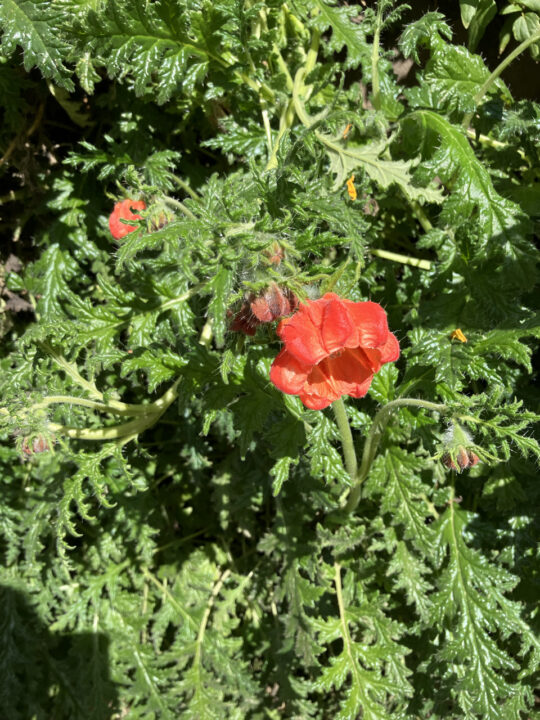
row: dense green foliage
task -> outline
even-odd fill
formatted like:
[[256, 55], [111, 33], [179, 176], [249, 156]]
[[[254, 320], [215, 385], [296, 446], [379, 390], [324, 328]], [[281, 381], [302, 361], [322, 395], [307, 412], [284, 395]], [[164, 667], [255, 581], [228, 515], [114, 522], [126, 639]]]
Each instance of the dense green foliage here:
[[[538, 406], [532, 359], [539, 334], [535, 235], [540, 214], [540, 104], [517, 97], [475, 50], [483, 35], [498, 39], [493, 0], [460, 3], [470, 47], [453, 42], [451, 27], [440, 13], [415, 14], [389, 0], [350, 7], [327, 0], [266, 1], [2, 0], [0, 65], [2, 224], [7, 250], [1, 268], [1, 530], [0, 709], [8, 720], [134, 718], [459, 719], [513, 720], [533, 717], [539, 663], [538, 446], [531, 429]], [[362, 498], [352, 513], [343, 509], [351, 481], [342, 458], [339, 430], [331, 410], [310, 411], [269, 384], [269, 368], [280, 347], [273, 323], [249, 338], [228, 329], [246, 293], [261, 291], [274, 281], [305, 299], [330, 290], [350, 299], [381, 302], [401, 343], [402, 357], [376, 375], [367, 398], [345, 400], [359, 456], [364, 448]], [[505, 4], [505, 53], [531, 51], [533, 67], [540, 37], [537, 0]], [[106, 225], [114, 203], [123, 198], [144, 198], [147, 207], [136, 229], [115, 244]], [[444, 465], [455, 424], [466, 429], [480, 463], [458, 474]], [[415, 63], [402, 83], [399, 66]]]

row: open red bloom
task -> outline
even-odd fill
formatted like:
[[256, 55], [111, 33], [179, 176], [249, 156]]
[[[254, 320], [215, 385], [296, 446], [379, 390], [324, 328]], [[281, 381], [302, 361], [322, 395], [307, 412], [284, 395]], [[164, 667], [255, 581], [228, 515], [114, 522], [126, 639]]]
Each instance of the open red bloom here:
[[115, 239], [120, 239], [136, 229], [135, 227], [122, 223], [121, 220], [138, 220], [142, 219], [141, 215], [134, 213], [133, 210], [142, 210], [146, 208], [146, 203], [142, 200], [137, 201], [129, 199], [115, 203], [113, 211], [109, 218], [109, 228], [112, 235]]
[[368, 391], [374, 374], [378, 372], [383, 364], [397, 360], [400, 352], [398, 340], [388, 329], [386, 313], [379, 304], [372, 302], [354, 302], [343, 299], [333, 293], [328, 293], [319, 299], [302, 304], [292, 317], [282, 320], [277, 331], [285, 346], [273, 363], [270, 373], [270, 379], [277, 388], [285, 393], [298, 395], [306, 407], [318, 410], [326, 407], [342, 396], [363, 397]]

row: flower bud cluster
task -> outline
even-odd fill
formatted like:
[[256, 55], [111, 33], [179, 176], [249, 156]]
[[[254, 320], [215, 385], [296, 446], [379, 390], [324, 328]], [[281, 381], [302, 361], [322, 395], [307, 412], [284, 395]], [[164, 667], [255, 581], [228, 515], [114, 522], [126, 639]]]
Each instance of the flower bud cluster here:
[[480, 459], [478, 455], [473, 449], [475, 446], [471, 437], [459, 424], [453, 423], [448, 429], [445, 434], [444, 443], [444, 448], [440, 457], [442, 462], [447, 468], [460, 473], [464, 470], [473, 467], [479, 463]]
[[273, 283], [260, 294], [250, 293], [246, 296], [240, 309], [235, 315], [230, 327], [231, 331], [240, 332], [253, 337], [259, 324], [272, 322], [277, 319], [291, 314], [298, 306], [298, 300], [295, 294], [288, 288], [283, 288]]
[[27, 456], [33, 456], [31, 455], [47, 452], [51, 449], [51, 442], [54, 443], [54, 438], [48, 438], [41, 434], [31, 435], [23, 438], [21, 448], [23, 453]]

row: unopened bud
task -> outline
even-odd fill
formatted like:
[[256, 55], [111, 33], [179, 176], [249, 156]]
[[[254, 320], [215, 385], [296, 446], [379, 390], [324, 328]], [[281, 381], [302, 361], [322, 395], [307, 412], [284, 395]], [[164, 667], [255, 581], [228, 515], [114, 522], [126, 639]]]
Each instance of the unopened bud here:
[[242, 332], [249, 335], [254, 335], [259, 324], [271, 322], [277, 319], [291, 314], [298, 307], [298, 300], [295, 294], [288, 288], [281, 288], [274, 282], [262, 294], [256, 295], [252, 293], [247, 295], [242, 306], [233, 319], [230, 329], [237, 332]]
[[[28, 456], [46, 452], [50, 450], [49, 439], [40, 434], [38, 435], [28, 436], [23, 439], [21, 448], [24, 454]], [[53, 443], [54, 439], [52, 439]]]
[[268, 262], [273, 265], [280, 265], [281, 262], [285, 255], [284, 250], [280, 244], [274, 241], [269, 249], [267, 249], [264, 253], [268, 259]]
[[444, 440], [444, 450], [440, 456], [443, 463], [446, 467], [459, 473], [463, 470], [473, 467], [479, 463], [480, 459], [478, 455], [471, 449], [475, 446], [470, 434], [455, 422], [446, 432]]

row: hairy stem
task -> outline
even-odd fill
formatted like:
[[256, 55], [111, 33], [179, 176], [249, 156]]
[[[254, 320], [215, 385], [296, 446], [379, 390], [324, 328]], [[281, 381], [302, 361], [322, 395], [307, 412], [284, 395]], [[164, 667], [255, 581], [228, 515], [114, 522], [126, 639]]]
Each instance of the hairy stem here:
[[380, 110], [381, 105], [380, 94], [380, 89], [379, 70], [378, 66], [379, 62], [379, 52], [380, 34], [382, 22], [382, 2], [378, 2], [378, 7], [373, 40], [371, 60], [372, 78], [372, 104], [375, 110]]
[[129, 404], [116, 401], [110, 401], [106, 403], [102, 403], [84, 398], [66, 395], [59, 395], [57, 396], [46, 396], [39, 402], [30, 407], [30, 411], [39, 410], [53, 404], [65, 404], [82, 406], [102, 412], [107, 412], [113, 414], [131, 416], [152, 414], [153, 404]]
[[172, 179], [176, 182], [178, 186], [191, 196], [191, 198], [197, 201], [201, 201], [201, 197], [192, 189], [188, 183], [176, 175], [172, 175]]
[[357, 473], [357, 460], [353, 438], [343, 398], [339, 398], [332, 405], [341, 438], [346, 470], [350, 477], [354, 484]]
[[101, 441], [120, 440], [122, 445], [133, 439], [150, 427], [154, 425], [178, 396], [178, 386], [182, 378], [178, 378], [172, 386], [154, 403], [147, 405], [148, 412], [136, 419], [117, 425], [99, 428], [79, 428], [69, 427], [54, 423], [47, 425], [51, 432], [67, 435], [68, 437], [87, 441]]
[[361, 495], [362, 484], [368, 475], [376, 455], [381, 438], [393, 411], [397, 408], [405, 406], [423, 408], [434, 412], [445, 413], [449, 411], [446, 405], [412, 398], [401, 398], [388, 403], [379, 410], [375, 416], [374, 420], [365, 442], [360, 468], [356, 476], [354, 485], [351, 489], [344, 509], [344, 513], [350, 513], [355, 510], [359, 502]]
[[[501, 74], [523, 51], [536, 42], [540, 41], [540, 31], [537, 31], [519, 45], [499, 64], [482, 85], [474, 97], [474, 103], [477, 106], [491, 87]], [[466, 129], [468, 128], [475, 112], [469, 112], [464, 116], [462, 125]]]
[[190, 211], [183, 203], [173, 198], [169, 197], [165, 197], [164, 200], [166, 204], [173, 208], [178, 209], [187, 217], [192, 220], [196, 220], [198, 219], [195, 214]]

